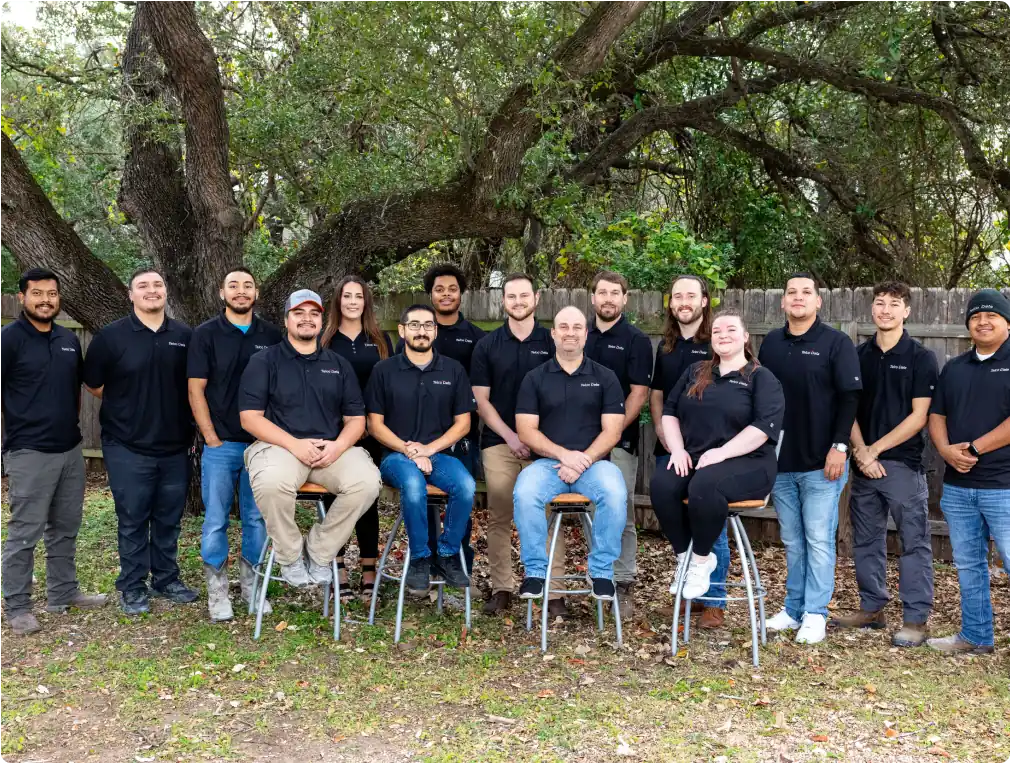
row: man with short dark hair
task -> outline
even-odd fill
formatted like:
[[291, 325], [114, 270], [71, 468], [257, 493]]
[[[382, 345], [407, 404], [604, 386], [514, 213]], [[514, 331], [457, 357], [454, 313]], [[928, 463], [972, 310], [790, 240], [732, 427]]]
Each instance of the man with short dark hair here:
[[[402, 312], [397, 330], [405, 345], [403, 353], [376, 363], [366, 389], [369, 433], [387, 449], [379, 468], [384, 482], [399, 490], [401, 510], [408, 537], [410, 555], [405, 584], [412, 593], [419, 594], [428, 591], [433, 571], [451, 586], [462, 588], [470, 586], [468, 571], [458, 557], [470, 517], [476, 486], [474, 478], [460, 461], [449, 452], [470, 428], [470, 414], [477, 408], [466, 373], [460, 363], [432, 349], [438, 330], [434, 309], [424, 305], [412, 305]], [[443, 530], [437, 538], [434, 561], [429, 543], [429, 521], [426, 483], [430, 483], [448, 494]]]
[[961, 632], [926, 642], [932, 648], [945, 654], [994, 652], [994, 634], [988, 560], [990, 534], [1005, 564], [1010, 560], [1010, 299], [994, 289], [984, 289], [971, 296], [964, 319], [975, 347], [949, 361], [941, 372], [932, 401], [929, 418], [929, 432], [936, 447], [946, 463], [941, 504], [948, 526], [961, 593]]
[[193, 440], [192, 417], [187, 397], [186, 364], [191, 328], [165, 315], [167, 291], [164, 279], [157, 270], [142, 267], [129, 279], [129, 294], [133, 307], [129, 315], [102, 328], [90, 343], [84, 366], [84, 385], [102, 401], [100, 416], [104, 462], [116, 507], [121, 571], [116, 583], [124, 613], [134, 615], [149, 611], [148, 576], [152, 582], [150, 593], [178, 603], [194, 602], [198, 595], [180, 580], [177, 549], [189, 478], [188, 450]]
[[81, 347], [75, 333], [53, 322], [60, 311], [60, 283], [56, 274], [44, 268], [31, 268], [20, 277], [18, 297], [23, 313], [2, 331], [2, 364], [3, 462], [10, 484], [10, 511], [2, 568], [3, 595], [7, 621], [15, 635], [28, 635], [42, 628], [32, 612], [31, 598], [35, 548], [40, 539], [44, 539], [46, 550], [47, 611], [58, 614], [74, 607], [83, 609], [104, 606], [107, 596], [84, 594], [79, 587], [75, 566], [76, 540], [82, 519], [85, 484], [85, 466], [81, 448], [81, 432], [78, 424], [83, 362]]
[[627, 489], [626, 520], [623, 532], [621, 553], [614, 565], [614, 578], [619, 592], [622, 620], [630, 623], [633, 619], [633, 588], [637, 573], [637, 537], [634, 507], [634, 492], [638, 467], [639, 415], [648, 398], [653, 366], [651, 342], [646, 334], [629, 322], [623, 312], [628, 300], [629, 283], [622, 274], [604, 270], [593, 279], [591, 299], [595, 314], [595, 320], [589, 332], [585, 348], [586, 356], [615, 372], [625, 397], [625, 426], [620, 440], [611, 452], [610, 459], [621, 470]]
[[876, 334], [857, 348], [863, 385], [856, 420], [850, 433], [856, 467], [851, 478], [850, 511], [853, 527], [855, 573], [860, 592], [860, 611], [837, 619], [834, 623], [843, 627], [886, 628], [884, 609], [890, 598], [887, 587], [887, 515], [893, 516], [901, 544], [899, 588], [903, 611], [903, 627], [892, 635], [892, 643], [899, 647], [916, 647], [925, 642], [928, 633], [927, 622], [933, 602], [932, 534], [928, 517], [928, 492], [923, 461], [924, 429], [938, 371], [934, 354], [909, 336], [903, 325], [911, 310], [911, 290], [902, 282], [885, 282], [874, 287], [871, 312]]
[[[551, 358], [554, 353], [554, 344], [549, 330], [537, 324], [535, 313], [540, 298], [530, 277], [520, 272], [506, 276], [503, 286], [502, 306], [508, 318], [503, 325], [480, 340], [474, 351], [470, 377], [474, 395], [484, 426], [481, 438], [481, 452], [488, 495], [487, 552], [492, 591], [483, 611], [488, 615], [507, 611], [511, 603], [514, 586], [512, 563], [513, 490], [519, 473], [531, 463], [531, 452], [516, 434], [516, 403], [520, 385], [528, 372]], [[552, 617], [562, 613], [558, 609], [561, 599], [556, 599], [548, 605], [553, 607]], [[564, 560], [558, 557], [559, 575]]]
[[219, 294], [224, 306], [222, 312], [194, 329], [188, 353], [187, 367], [189, 398], [193, 414], [204, 440], [201, 462], [201, 487], [205, 513], [202, 531], [201, 550], [207, 584], [209, 614], [212, 622], [228, 620], [233, 616], [227, 575], [229, 518], [237, 484], [241, 524], [240, 584], [242, 597], [252, 610], [253, 567], [258, 561], [266, 536], [265, 524], [256, 504], [244, 465], [244, 452], [253, 439], [242, 427], [238, 407], [239, 391], [242, 375], [252, 355], [282, 341], [281, 330], [253, 313], [258, 295], [255, 278], [249, 270], [239, 266], [225, 275]]
[[825, 639], [828, 605], [834, 592], [838, 503], [848, 475], [847, 452], [861, 387], [859, 360], [851, 340], [843, 333], [821, 322], [817, 314], [822, 302], [813, 276], [807, 273], [795, 273], [788, 279], [781, 302], [787, 325], [769, 333], [760, 347], [759, 362], [773, 372], [782, 384], [786, 401], [784, 433], [773, 497], [787, 560], [786, 596], [784, 609], [767, 622], [768, 629], [774, 631], [797, 630], [796, 643], [815, 644]]

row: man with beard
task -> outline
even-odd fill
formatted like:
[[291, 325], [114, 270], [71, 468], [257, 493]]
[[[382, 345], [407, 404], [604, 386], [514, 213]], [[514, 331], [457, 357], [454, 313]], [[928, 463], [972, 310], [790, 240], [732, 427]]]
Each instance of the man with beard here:
[[[304, 289], [291, 294], [284, 305], [286, 334], [282, 341], [252, 355], [241, 379], [238, 408], [241, 426], [257, 440], [245, 449], [244, 459], [256, 505], [260, 508], [284, 580], [296, 588], [332, 583], [332, 562], [351, 534], [358, 519], [368, 510], [381, 489], [378, 471], [367, 452], [356, 444], [365, 432], [365, 405], [352, 365], [338, 353], [318, 344], [322, 330], [323, 302], [317, 293]], [[304, 542], [295, 518], [297, 490], [307, 480], [321, 485], [335, 496], [323, 520], [315, 522]]]
[[[553, 356], [553, 342], [549, 330], [539, 325], [534, 317], [539, 297], [530, 277], [522, 272], [506, 276], [503, 286], [503, 308], [508, 317], [503, 325], [479, 341], [473, 355], [470, 379], [480, 415], [485, 424], [481, 438], [481, 453], [488, 494], [487, 550], [492, 588], [491, 595], [483, 610], [487, 615], [508, 611], [513, 593], [512, 548], [513, 489], [520, 471], [531, 463], [529, 448], [523, 444], [516, 433], [515, 410], [519, 387], [526, 374]], [[558, 597], [549, 603], [551, 619], [563, 613], [564, 601]], [[557, 560], [557, 574], [563, 574], [563, 554]]]
[[85, 488], [85, 468], [78, 422], [83, 361], [80, 343], [73, 332], [53, 323], [60, 310], [60, 287], [57, 275], [43, 268], [31, 268], [20, 277], [18, 297], [23, 313], [2, 331], [2, 367], [3, 461], [9, 481], [10, 512], [2, 568], [3, 599], [8, 622], [15, 635], [27, 635], [42, 629], [32, 612], [31, 599], [35, 546], [44, 537], [46, 549], [47, 612], [62, 613], [73, 607], [85, 609], [105, 605], [106, 595], [85, 595], [79, 588], [75, 564], [76, 540], [81, 523]]
[[106, 326], [94, 336], [85, 359], [84, 382], [91, 393], [102, 400], [100, 415], [104, 461], [116, 507], [121, 571], [116, 583], [124, 613], [134, 615], [149, 611], [148, 575], [151, 575], [151, 594], [179, 603], [194, 602], [198, 595], [178, 578], [177, 548], [189, 477], [188, 449], [193, 439], [192, 418], [186, 392], [186, 354], [192, 331], [188, 326], [165, 315], [167, 290], [162, 274], [150, 268], [141, 268], [130, 277], [128, 294], [134, 308], [129, 315]]
[[[683, 373], [695, 363], [712, 358], [710, 342], [712, 313], [707, 284], [701, 277], [690, 275], [676, 276], [672, 284], [663, 335], [657, 347], [650, 397], [650, 408], [657, 437], [655, 450], [657, 473], [666, 469], [670, 456], [661, 425], [664, 403]], [[712, 629], [723, 626], [726, 602], [706, 600], [726, 596], [725, 582], [730, 560], [728, 539], [725, 527], [711, 549], [717, 560], [717, 566], [711, 577], [711, 585], [704, 597], [692, 602], [692, 609], [700, 610], [699, 628]]]
[[[412, 305], [401, 313], [398, 329], [405, 352], [376, 363], [366, 389], [369, 433], [387, 449], [379, 468], [384, 481], [398, 490], [410, 553], [405, 585], [412, 594], [423, 594], [429, 589], [432, 571], [453, 587], [469, 587], [468, 567], [464, 570], [459, 554], [471, 513], [477, 483], [461, 461], [449, 454], [452, 448], [470, 428], [470, 415], [476, 406], [467, 376], [460, 363], [432, 349], [438, 326], [433, 309], [424, 305]], [[443, 530], [437, 538], [434, 561], [429, 543], [429, 521], [426, 485], [428, 481], [448, 494]]]
[[240, 561], [241, 597], [252, 607], [253, 566], [257, 563], [266, 535], [265, 524], [255, 502], [244, 465], [244, 452], [253, 439], [241, 426], [238, 405], [239, 387], [243, 373], [252, 355], [281, 341], [281, 330], [252, 313], [258, 295], [255, 279], [249, 270], [239, 267], [225, 275], [220, 294], [225, 306], [221, 313], [194, 329], [188, 353], [187, 369], [190, 406], [204, 440], [201, 462], [201, 484], [205, 515], [202, 532], [201, 551], [206, 576], [209, 614], [212, 622], [230, 620], [233, 614], [228, 588], [227, 564], [229, 552], [227, 531], [235, 490], [238, 485], [242, 538]]
[[636, 576], [637, 538], [634, 508], [634, 494], [637, 472], [640, 411], [648, 398], [653, 366], [651, 343], [647, 335], [628, 321], [622, 312], [628, 301], [629, 284], [624, 276], [615, 272], [604, 271], [593, 279], [591, 300], [595, 311], [595, 323], [589, 332], [585, 350], [586, 356], [615, 372], [625, 397], [625, 426], [620, 440], [611, 452], [610, 459], [621, 470], [627, 490], [626, 515], [620, 556], [614, 565], [614, 578], [620, 595], [619, 600], [623, 620], [630, 623], [633, 618], [633, 588]]

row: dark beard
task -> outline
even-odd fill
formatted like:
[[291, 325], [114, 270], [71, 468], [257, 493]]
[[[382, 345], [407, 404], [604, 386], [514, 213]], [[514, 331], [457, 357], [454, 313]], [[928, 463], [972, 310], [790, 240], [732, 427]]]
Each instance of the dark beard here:
[[536, 308], [531, 306], [526, 312], [521, 315], [517, 316], [511, 313], [509, 313], [506, 309], [506, 313], [509, 317], [518, 322], [524, 320], [534, 313]]
[[434, 308], [438, 314], [443, 315], [451, 315], [455, 313], [460, 309], [461, 303], [457, 302], [451, 309], [447, 309], [441, 308], [438, 304], [434, 305]]
[[620, 309], [615, 308], [613, 315], [609, 316], [602, 313], [600, 309], [595, 309], [596, 317], [605, 321], [610, 321], [615, 319], [619, 317], [621, 313]]
[[22, 308], [27, 317], [39, 323], [52, 323], [59, 311], [55, 309], [51, 316], [43, 316], [36, 313], [25, 304]]
[[416, 338], [410, 339], [405, 339], [405, 343], [411, 350], [419, 353], [423, 353], [428, 351], [432, 349], [432, 343], [430, 340], [427, 345], [422, 347], [415, 346]]
[[244, 315], [252, 311], [255, 305], [255, 299], [245, 306], [234, 305], [228, 302], [225, 303], [228, 309], [230, 309], [235, 315]]
[[678, 313], [673, 314], [674, 319], [681, 325], [686, 325], [692, 323], [702, 316], [703, 310], [699, 309], [692, 312], [691, 317], [686, 321], [681, 320]]

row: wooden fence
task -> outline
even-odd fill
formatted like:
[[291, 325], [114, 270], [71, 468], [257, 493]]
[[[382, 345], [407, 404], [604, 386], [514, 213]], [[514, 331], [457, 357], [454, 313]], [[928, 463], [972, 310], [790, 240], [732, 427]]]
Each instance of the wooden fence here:
[[[940, 366], [970, 347], [969, 335], [964, 324], [964, 311], [971, 292], [965, 289], [913, 289], [911, 314], [906, 329], [934, 353]], [[846, 332], [854, 342], [861, 342], [873, 334], [875, 329], [871, 318], [872, 288], [822, 289], [822, 320]], [[731, 290], [719, 294], [719, 306], [740, 309], [745, 317], [756, 349], [769, 331], [782, 325], [781, 290]], [[942, 487], [943, 462], [929, 443], [927, 447], [927, 475], [930, 491], [930, 514], [935, 555], [942, 560], [952, 558], [947, 530], [939, 504]], [[650, 335], [654, 350], [661, 335], [664, 316], [664, 293], [631, 291], [626, 311], [632, 321]], [[500, 289], [488, 289], [464, 293], [462, 309], [467, 318], [487, 330], [497, 327], [503, 319]], [[649, 484], [654, 468], [652, 453], [656, 436], [650, 424], [641, 428], [638, 478], [635, 490], [643, 524], [656, 529], [648, 502]], [[537, 318], [548, 322], [562, 306], [575, 305], [591, 315], [589, 292], [584, 289], [557, 289], [542, 291]], [[86, 457], [101, 459], [101, 444], [98, 417], [99, 401], [85, 394], [80, 417]], [[394, 332], [399, 312], [411, 303], [427, 303], [427, 294], [416, 292], [377, 298], [376, 309], [383, 328]], [[748, 523], [757, 539], [778, 540], [778, 528], [771, 508], [761, 512], [755, 512]], [[840, 503], [839, 544], [842, 554], [851, 551], [851, 524], [848, 520], [848, 492], [847, 488]], [[92, 335], [65, 314], [61, 314], [58, 322], [76, 331], [86, 352]], [[16, 296], [4, 294], [2, 298], [2, 319], [5, 324], [19, 313]]]

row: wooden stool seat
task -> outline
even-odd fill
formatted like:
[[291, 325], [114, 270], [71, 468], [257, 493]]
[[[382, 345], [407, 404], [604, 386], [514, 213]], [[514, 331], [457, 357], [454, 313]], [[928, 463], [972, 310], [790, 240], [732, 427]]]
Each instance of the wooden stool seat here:
[[590, 504], [592, 502], [586, 497], [577, 493], [563, 493], [552, 499], [549, 503], [556, 506], [581, 506]]
[[427, 484], [426, 488], [428, 497], [447, 497], [447, 493], [439, 488], [431, 484]]
[[306, 482], [297, 491], [298, 494], [325, 495], [330, 492], [323, 486], [316, 483]]
[[[767, 501], [763, 499], [751, 499], [729, 503], [729, 509], [732, 511], [738, 511], [752, 509], [761, 509], [765, 508]], [[688, 505], [688, 500], [684, 499], [683, 504]]]

